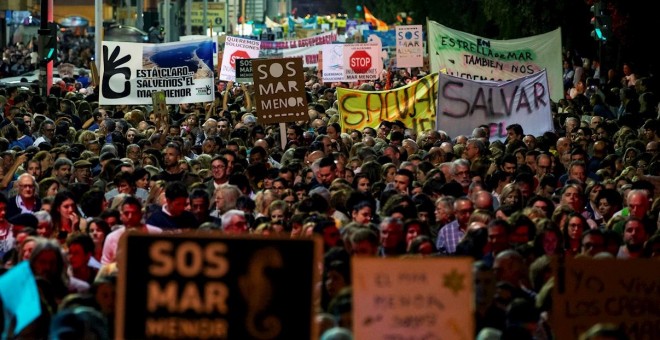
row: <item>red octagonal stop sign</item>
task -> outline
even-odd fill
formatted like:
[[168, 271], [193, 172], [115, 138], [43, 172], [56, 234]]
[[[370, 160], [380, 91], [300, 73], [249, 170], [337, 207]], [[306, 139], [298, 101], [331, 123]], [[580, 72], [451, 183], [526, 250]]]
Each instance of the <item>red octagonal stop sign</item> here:
[[235, 69], [236, 67], [236, 59], [250, 59], [250, 57], [248, 53], [246, 51], [242, 50], [238, 50], [231, 54], [230, 59], [230, 63], [231, 67]]
[[363, 50], [358, 50], [351, 55], [349, 59], [349, 66], [355, 73], [362, 74], [367, 72], [371, 68], [372, 64], [371, 56], [367, 52]]

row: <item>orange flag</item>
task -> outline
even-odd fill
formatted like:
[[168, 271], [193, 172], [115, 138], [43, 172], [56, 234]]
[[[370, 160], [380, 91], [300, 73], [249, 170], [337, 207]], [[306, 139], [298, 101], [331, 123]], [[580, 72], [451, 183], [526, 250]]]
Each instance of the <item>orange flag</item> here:
[[370, 12], [366, 6], [363, 6], [365, 18], [365, 21], [369, 22], [372, 25], [379, 31], [386, 31], [389, 29], [387, 24], [383, 21], [378, 19]]

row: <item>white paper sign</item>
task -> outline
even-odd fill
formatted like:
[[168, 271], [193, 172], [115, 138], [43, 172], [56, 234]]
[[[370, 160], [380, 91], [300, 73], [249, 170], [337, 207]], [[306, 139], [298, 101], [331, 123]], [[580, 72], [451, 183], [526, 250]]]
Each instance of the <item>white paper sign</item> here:
[[236, 77], [236, 59], [253, 59], [259, 57], [260, 41], [253, 40], [228, 36], [226, 38], [224, 51], [219, 79], [226, 81], [235, 81]]
[[423, 67], [423, 55], [424, 51], [423, 40], [422, 25], [400, 25], [396, 27], [396, 53], [397, 67], [401, 68], [412, 67]]

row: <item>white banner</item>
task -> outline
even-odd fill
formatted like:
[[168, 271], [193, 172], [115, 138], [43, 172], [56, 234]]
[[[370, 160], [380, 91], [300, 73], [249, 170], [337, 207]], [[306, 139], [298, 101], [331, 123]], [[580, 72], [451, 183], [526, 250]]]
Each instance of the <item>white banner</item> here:
[[423, 55], [424, 51], [422, 25], [398, 25], [396, 28], [396, 55], [397, 67], [401, 68], [414, 67], [423, 67]]
[[226, 36], [225, 47], [222, 61], [220, 75], [219, 79], [226, 81], [235, 81], [236, 72], [235, 67], [235, 59], [254, 59], [259, 57], [260, 45], [260, 41], [253, 40], [228, 36]]
[[99, 101], [100, 105], [139, 104], [152, 104], [152, 92], [165, 91], [167, 104], [210, 102], [214, 100], [213, 43], [210, 39], [201, 40], [155, 44], [148, 44], [104, 41], [100, 74], [101, 86]]
[[282, 50], [282, 54], [284, 58], [293, 58], [297, 57], [302, 58], [303, 62], [303, 67], [318, 67], [318, 54], [322, 51], [323, 45], [318, 45], [314, 46], [305, 47], [286, 49]]
[[293, 40], [275, 41], [261, 41], [261, 49], [271, 49], [282, 50], [291, 49], [314, 46], [319, 46], [332, 43], [337, 41], [338, 37], [336, 29], [328, 32], [320, 34], [307, 38]]
[[547, 74], [543, 69], [541, 72], [514, 80], [498, 82], [490, 81], [475, 81], [440, 73], [438, 84], [438, 108], [436, 112], [436, 129], [445, 130], [450, 136], [470, 135], [475, 127], [484, 124], [489, 126], [491, 131], [491, 141], [506, 139], [506, 126], [516, 123], [522, 126], [525, 134], [531, 134], [537, 136], [553, 129]]

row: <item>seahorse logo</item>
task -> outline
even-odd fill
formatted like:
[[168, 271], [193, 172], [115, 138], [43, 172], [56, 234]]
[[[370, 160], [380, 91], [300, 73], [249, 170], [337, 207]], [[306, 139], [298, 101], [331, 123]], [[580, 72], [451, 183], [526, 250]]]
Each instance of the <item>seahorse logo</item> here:
[[272, 339], [278, 336], [282, 329], [281, 321], [276, 315], [265, 315], [264, 311], [268, 307], [273, 296], [273, 289], [269, 278], [266, 274], [266, 270], [271, 269], [283, 268], [283, 260], [279, 251], [272, 247], [266, 247], [255, 252], [249, 262], [247, 273], [243, 276], [239, 278], [238, 284], [247, 306], [246, 327], [249, 334], [256, 339]]

